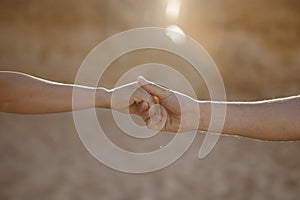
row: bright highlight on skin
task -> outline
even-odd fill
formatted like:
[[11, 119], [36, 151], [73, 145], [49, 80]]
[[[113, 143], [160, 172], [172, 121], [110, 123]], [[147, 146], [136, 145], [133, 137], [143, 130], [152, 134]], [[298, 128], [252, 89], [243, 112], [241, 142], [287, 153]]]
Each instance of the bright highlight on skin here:
[[180, 1], [178, 0], [169, 0], [166, 8], [166, 14], [167, 18], [172, 19], [170, 20], [175, 20], [179, 17], [180, 9]]

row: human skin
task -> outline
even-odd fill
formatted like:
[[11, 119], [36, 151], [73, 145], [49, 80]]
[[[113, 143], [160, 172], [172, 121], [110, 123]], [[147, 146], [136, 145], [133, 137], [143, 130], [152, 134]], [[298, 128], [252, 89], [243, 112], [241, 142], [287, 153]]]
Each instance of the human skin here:
[[[227, 110], [224, 126], [222, 132], [224, 134], [235, 135], [266, 140], [276, 140], [280, 141], [300, 139], [300, 96], [296, 96], [271, 100], [252, 102], [220, 102], [198, 101], [186, 95], [168, 89], [146, 80], [139, 76], [138, 83], [143, 89], [139, 88], [135, 82], [109, 90], [101, 87], [95, 88], [76, 85], [59, 83], [41, 79], [25, 74], [13, 72], [0, 72], [0, 112], [5, 112], [23, 114], [34, 114], [55, 113], [95, 107], [116, 109], [121, 112], [127, 112], [139, 115], [145, 120], [149, 128], [171, 132], [196, 130], [207, 131], [209, 126], [211, 115], [211, 106], [220, 107], [226, 106]], [[72, 95], [74, 88], [79, 93], [76, 105], [72, 107]], [[198, 117], [198, 110], [201, 117], [199, 121], [195, 121]], [[113, 94], [114, 94], [114, 104], [111, 103]], [[158, 101], [162, 107], [156, 105]], [[213, 128], [210, 131], [214, 132]]]
[[[139, 85], [150, 94], [157, 97], [163, 109], [159, 116], [157, 115], [155, 110], [150, 108], [150, 112], [144, 112], [144, 120], [150, 129], [161, 129], [162, 131], [175, 132], [182, 132], [194, 130], [207, 131], [208, 129], [211, 118], [211, 107], [215, 106], [216, 109], [226, 106], [226, 114], [224, 126], [222, 130], [222, 134], [234, 135], [264, 140], [281, 141], [296, 140], [300, 140], [300, 95], [277, 99], [252, 102], [225, 102], [199, 101], [180, 93], [160, 86], [147, 80], [139, 76], [138, 81]], [[199, 111], [201, 116], [199, 121], [195, 122], [196, 119]], [[196, 105], [198, 107], [198, 111], [194, 109]], [[179, 125], [181, 122], [180, 131], [179, 129]], [[215, 132], [212, 128], [211, 132]]]
[[[95, 107], [116, 109], [121, 112], [127, 112], [138, 115], [143, 111], [148, 110], [151, 105], [155, 103], [152, 96], [139, 87], [136, 82], [121, 86], [110, 90], [100, 87], [95, 88], [78, 85], [60, 83], [37, 78], [26, 74], [6, 71], [2, 71], [0, 74], [0, 112], [4, 112], [22, 114], [40, 114], [64, 112]], [[72, 97], [73, 89], [76, 89], [79, 99], [77, 99], [75, 107], [72, 107]], [[112, 94], [114, 94], [114, 102], [112, 105]]]

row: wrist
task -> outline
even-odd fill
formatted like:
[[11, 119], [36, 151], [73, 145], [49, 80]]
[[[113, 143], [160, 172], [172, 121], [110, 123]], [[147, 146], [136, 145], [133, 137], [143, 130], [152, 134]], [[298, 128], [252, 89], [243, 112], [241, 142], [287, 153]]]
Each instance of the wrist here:
[[200, 114], [200, 119], [198, 127], [199, 132], [200, 131], [207, 131], [209, 126], [211, 115], [211, 102], [205, 101], [198, 101], [199, 110]]
[[111, 108], [111, 101], [112, 91], [110, 90], [108, 90], [104, 88], [97, 88], [96, 91], [96, 96], [95, 94], [96, 101], [95, 99], [96, 105], [96, 107], [105, 108]]
[[204, 131], [208, 120], [207, 119], [207, 118], [209, 106], [208, 102], [200, 101], [190, 98], [188, 102], [184, 103], [183, 104], [184, 108], [180, 108], [185, 111], [184, 112], [181, 117], [181, 124], [180, 131]]

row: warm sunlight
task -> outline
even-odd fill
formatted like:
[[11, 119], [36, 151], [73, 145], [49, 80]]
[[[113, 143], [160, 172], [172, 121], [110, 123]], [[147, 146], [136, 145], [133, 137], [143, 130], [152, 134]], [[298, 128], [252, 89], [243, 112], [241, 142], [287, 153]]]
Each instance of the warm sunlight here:
[[178, 18], [180, 10], [180, 0], [169, 0], [166, 8], [166, 15], [168, 19], [175, 20]]

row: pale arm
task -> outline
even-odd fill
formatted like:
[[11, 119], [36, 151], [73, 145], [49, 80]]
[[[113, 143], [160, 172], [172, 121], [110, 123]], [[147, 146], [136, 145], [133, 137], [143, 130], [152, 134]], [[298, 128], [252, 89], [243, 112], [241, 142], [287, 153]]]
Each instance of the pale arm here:
[[[300, 96], [296, 96], [256, 102], [210, 102], [198, 101], [178, 92], [170, 90], [144, 79], [143, 77], [139, 77], [138, 82], [143, 88], [145, 90], [158, 98], [161, 105], [164, 109], [164, 112], [161, 112], [161, 117], [156, 117], [155, 123], [151, 123], [151, 111], [149, 118], [145, 117], [144, 120], [148, 123], [148, 127], [154, 129], [161, 127], [163, 131], [173, 132], [177, 132], [180, 122], [182, 126], [180, 131], [183, 132], [193, 130], [207, 131], [211, 116], [211, 105], [215, 105], [216, 107], [225, 106], [227, 107], [225, 122], [222, 132], [222, 134], [234, 135], [265, 140], [275, 140], [279, 141], [296, 140], [300, 140]], [[200, 111], [200, 117], [199, 126], [195, 125], [195, 120]], [[194, 109], [196, 104], [198, 104], [199, 112]], [[215, 132], [212, 128], [211, 132]], [[181, 104], [182, 109], [179, 108]]]
[[227, 102], [223, 103], [217, 102], [204, 102], [198, 101], [202, 118], [200, 123], [199, 130], [207, 130], [210, 119], [210, 112], [211, 104], [218, 106], [222, 106], [226, 105], [227, 110], [226, 115], [225, 122], [222, 133], [231, 135], [235, 135], [266, 140], [300, 140], [300, 96], [292, 96], [294, 97], [281, 98], [270, 100], [251, 102]]
[[27, 114], [52, 113], [71, 111], [72, 109], [72, 93], [75, 86], [80, 91], [81, 95], [80, 103], [76, 109], [82, 109], [94, 107], [93, 98], [96, 89], [96, 96], [101, 96], [101, 98], [97, 98], [96, 106], [103, 107], [108, 107], [109, 103], [108, 92], [103, 88], [94, 88], [77, 85], [66, 84], [48, 81], [24, 74], [13, 72], [0, 72], [0, 99], [1, 111], [4, 112]]
[[[79, 100], [77, 98], [75, 110], [95, 107], [107, 108], [111, 108], [111, 97], [113, 92], [115, 92], [118, 100], [118, 107], [112, 108], [121, 111], [128, 109], [133, 113], [137, 114], [138, 110], [137, 109], [136, 103], [141, 103], [145, 99], [149, 103], [153, 102], [152, 97], [141, 89], [138, 90], [134, 93], [132, 98], [128, 97], [128, 95], [134, 88], [135, 90], [134, 83], [121, 87], [112, 90], [108, 90], [100, 87], [96, 88], [78, 85], [58, 83], [34, 77], [26, 74], [14, 72], [0, 72], [0, 112], [5, 112], [23, 114], [35, 114], [52, 113], [72, 111], [72, 93], [74, 88], [79, 94]], [[143, 108], [147, 109], [148, 105], [144, 105]], [[131, 98], [131, 102], [127, 101]]]

